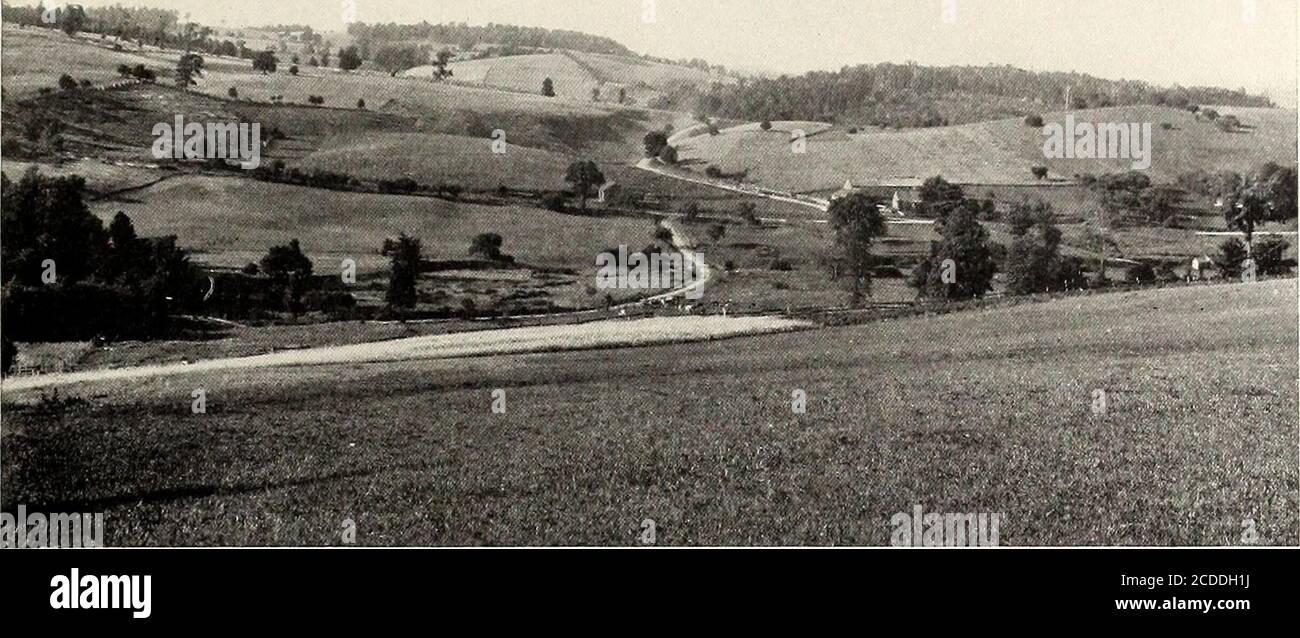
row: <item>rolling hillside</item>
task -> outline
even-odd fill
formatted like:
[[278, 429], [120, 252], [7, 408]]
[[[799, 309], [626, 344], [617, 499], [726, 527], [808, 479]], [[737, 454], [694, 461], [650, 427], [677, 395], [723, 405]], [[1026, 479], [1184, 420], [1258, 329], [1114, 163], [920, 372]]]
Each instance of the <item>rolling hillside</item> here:
[[[700, 344], [478, 358], [193, 373], [181, 385], [164, 379], [63, 388], [76, 407], [33, 407], [37, 392], [5, 392], [5, 503], [66, 504], [111, 516], [107, 544], [335, 544], [339, 519], [356, 516], [362, 544], [634, 544], [642, 519], [654, 518], [662, 545], [888, 545], [891, 515], [921, 503], [928, 511], [1001, 511], [1003, 545], [1220, 545], [1237, 543], [1243, 516], [1258, 521], [1260, 545], [1296, 544], [1296, 286], [1293, 280], [1102, 295], [984, 311]], [[507, 392], [509, 412], [487, 418], [493, 388]], [[192, 387], [207, 389], [208, 414], [189, 414]], [[791, 388], [807, 391], [808, 414], [791, 414]], [[1096, 390], [1108, 394], [1107, 412], [1092, 413]]]
[[[1130, 160], [1043, 159], [1041, 130], [1018, 120], [1000, 120], [949, 127], [897, 130], [864, 129], [850, 136], [844, 129], [809, 136], [806, 155], [791, 153], [788, 133], [776, 131], [762, 132], [751, 125], [724, 130], [717, 136], [695, 136], [680, 142], [681, 157], [688, 162], [717, 165], [726, 172], [749, 171], [748, 180], [773, 188], [801, 192], [835, 190], [851, 179], [855, 185], [914, 185], [935, 174], [963, 184], [1038, 185], [1029, 168], [1037, 163], [1048, 167], [1050, 180], [1065, 180], [1080, 172], [1096, 174], [1130, 170]], [[1294, 163], [1296, 152], [1295, 111], [1276, 109], [1235, 109], [1246, 128], [1237, 132], [1226, 132], [1184, 110], [1152, 106], [1129, 106], [1072, 112], [1078, 122], [1150, 122], [1153, 131], [1152, 166], [1147, 172], [1156, 182], [1171, 182], [1182, 172], [1199, 169], [1247, 171], [1266, 161]], [[1045, 123], [1064, 122], [1065, 112], [1044, 114]]]
[[644, 219], [583, 217], [518, 206], [485, 206], [451, 202], [433, 198], [340, 192], [227, 177], [185, 176], [171, 179], [132, 194], [130, 201], [100, 201], [91, 210], [106, 221], [119, 209], [129, 215], [142, 236], [177, 235], [182, 246], [196, 250], [195, 260], [218, 266], [239, 267], [259, 259], [271, 245], [298, 238], [306, 252], [323, 272], [335, 271], [341, 258], [354, 258], [362, 271], [386, 270], [389, 259], [377, 253], [383, 240], [403, 232], [422, 239], [426, 258], [457, 259], [464, 257], [474, 235], [493, 231], [505, 237], [504, 251], [524, 263], [540, 266], [594, 270], [594, 255], [612, 246], [623, 244], [641, 247], [650, 241], [652, 223]]

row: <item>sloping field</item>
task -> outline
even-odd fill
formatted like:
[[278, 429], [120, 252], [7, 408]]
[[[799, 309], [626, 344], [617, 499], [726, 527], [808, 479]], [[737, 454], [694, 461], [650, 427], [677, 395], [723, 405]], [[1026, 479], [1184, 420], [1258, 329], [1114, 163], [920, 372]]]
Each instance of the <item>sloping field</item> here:
[[[568, 56], [560, 53], [519, 55], [451, 63], [448, 67], [453, 73], [452, 81], [503, 89], [515, 92], [541, 95], [544, 78], [551, 78], [556, 96], [563, 99], [590, 101], [591, 90], [601, 85], [599, 80]], [[426, 78], [431, 77], [432, 67], [424, 66], [404, 71], [400, 76]]]
[[[973, 313], [700, 344], [433, 361], [208, 372], [177, 379], [64, 388], [61, 402], [22, 406], [28, 398], [6, 392], [4, 505], [108, 513], [107, 544], [336, 544], [342, 519], [354, 519], [359, 544], [635, 544], [643, 519], [655, 520], [659, 544], [889, 544], [891, 515], [919, 505], [929, 512], [1002, 512], [1000, 540], [1003, 545], [1116, 544], [1237, 544], [1245, 517], [1255, 520], [1261, 545], [1297, 544], [1296, 287], [1291, 281], [1094, 296]], [[207, 413], [191, 414], [193, 388], [206, 389]], [[791, 414], [791, 392], [807, 392], [807, 414]], [[505, 414], [491, 412], [495, 389], [505, 391]], [[1092, 411], [1097, 390], [1107, 393], [1104, 413]]]
[[[788, 136], [760, 132], [750, 128], [730, 129], [717, 136], [697, 136], [683, 141], [680, 149], [683, 159], [715, 164], [728, 173], [750, 169], [749, 179], [769, 187], [800, 192], [836, 189], [848, 179], [859, 185], [911, 185], [937, 174], [957, 183], [1007, 185], [1036, 183], [1029, 169], [1034, 165], [1047, 165], [1050, 179], [1068, 179], [1078, 173], [1120, 172], [1133, 168], [1131, 159], [1045, 159], [1042, 150], [1044, 139], [1041, 129], [1027, 126], [1020, 120], [1003, 120], [930, 129], [868, 130], [855, 135], [810, 135], [806, 154], [791, 153]], [[1186, 111], [1156, 106], [1129, 106], [1072, 112], [1077, 122], [1150, 123], [1152, 130], [1152, 164], [1146, 173], [1156, 182], [1171, 182], [1181, 173], [1197, 169], [1248, 171], [1265, 162], [1294, 163], [1296, 155], [1295, 111], [1276, 109], [1241, 109], [1242, 131], [1226, 132]], [[1044, 114], [1045, 122], [1064, 123], [1065, 113]]]
[[[600, 102], [616, 102], [621, 88], [635, 104], [643, 106], [655, 97], [679, 85], [705, 87], [713, 83], [734, 83], [736, 79], [685, 66], [667, 64], [636, 58], [576, 51], [560, 52], [498, 57], [452, 63], [448, 67], [454, 74], [453, 83], [492, 87], [516, 92], [540, 94], [543, 80], [548, 77], [552, 79], [556, 97], [579, 101], [590, 101], [592, 88], [600, 88]], [[402, 72], [400, 76], [420, 78], [432, 77], [433, 67], [421, 66]]]
[[449, 202], [442, 199], [330, 191], [230, 177], [185, 176], [166, 181], [133, 194], [129, 202], [100, 202], [91, 207], [94, 213], [107, 221], [118, 209], [130, 216], [142, 236], [177, 235], [182, 246], [200, 251], [194, 259], [214, 265], [239, 266], [259, 260], [269, 247], [297, 237], [321, 273], [334, 271], [342, 258], [355, 258], [360, 271], [386, 269], [388, 260], [377, 253], [384, 239], [404, 232], [422, 239], [425, 258], [452, 259], [464, 257], [474, 235], [493, 231], [505, 237], [503, 250], [521, 262], [539, 266], [594, 269], [596, 253], [623, 244], [640, 247], [648, 243], [653, 224], [643, 219], [582, 217], [517, 206], [496, 207]]
[[297, 163], [305, 167], [338, 171], [375, 178], [389, 179], [405, 176], [424, 184], [455, 183], [473, 189], [493, 189], [501, 185], [517, 189], [540, 190], [559, 190], [566, 187], [563, 177], [571, 158], [557, 153], [515, 145], [507, 145], [505, 153], [493, 153], [491, 139], [435, 134], [408, 133], [370, 134], [362, 136], [343, 135], [333, 138]]
[[65, 73], [77, 80], [88, 79], [97, 84], [102, 84], [121, 80], [115, 70], [119, 64], [159, 66], [157, 59], [129, 51], [118, 52], [104, 47], [92, 45], [70, 38], [61, 32], [44, 29], [20, 29], [6, 22], [0, 35], [4, 42], [0, 49], [0, 79], [3, 83], [4, 102], [33, 96], [42, 88], [57, 88], [58, 78]]

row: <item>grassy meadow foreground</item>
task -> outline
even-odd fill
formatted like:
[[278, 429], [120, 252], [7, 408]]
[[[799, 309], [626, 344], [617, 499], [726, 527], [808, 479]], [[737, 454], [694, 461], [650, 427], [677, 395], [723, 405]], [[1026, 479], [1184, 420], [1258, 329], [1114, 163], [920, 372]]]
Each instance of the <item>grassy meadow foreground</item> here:
[[[339, 544], [345, 518], [355, 521], [359, 544], [636, 544], [643, 519], [655, 520], [659, 545], [726, 544], [889, 544], [890, 516], [920, 504], [929, 512], [1003, 512], [1003, 545], [1117, 544], [1238, 545], [1244, 518], [1256, 521], [1260, 544], [1296, 544], [1297, 494], [1297, 292], [1295, 279], [1075, 297], [1005, 308], [701, 344], [478, 358], [199, 373], [123, 384], [83, 384], [43, 396], [37, 391], [5, 392], [3, 507], [105, 511], [109, 545]], [[807, 391], [807, 414], [791, 414], [791, 392]], [[207, 414], [191, 414], [193, 389], [205, 389]], [[505, 390], [506, 414], [492, 413], [493, 389]], [[1106, 412], [1093, 413], [1097, 389], [1106, 392]]]

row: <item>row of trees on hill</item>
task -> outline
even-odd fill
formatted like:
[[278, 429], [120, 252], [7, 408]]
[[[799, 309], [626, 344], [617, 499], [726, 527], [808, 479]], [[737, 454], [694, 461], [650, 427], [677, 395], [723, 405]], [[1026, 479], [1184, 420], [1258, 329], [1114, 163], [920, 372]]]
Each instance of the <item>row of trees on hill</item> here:
[[701, 90], [682, 85], [655, 106], [700, 112], [712, 116], [759, 121], [766, 119], [838, 121], [897, 127], [934, 126], [1032, 114], [1034, 108], [1065, 107], [1068, 93], [1071, 109], [1136, 104], [1161, 104], [1182, 108], [1205, 103], [1245, 106], [1271, 106], [1269, 99], [1242, 91], [1200, 87], [1160, 87], [1137, 81], [1111, 81], [1077, 73], [1035, 72], [1007, 66], [970, 67], [966, 66], [940, 67], [887, 63], [846, 67], [836, 72], [818, 72], [774, 78], [747, 79], [735, 84], [716, 84]]
[[431, 24], [427, 22], [416, 24], [370, 24], [357, 22], [348, 25], [348, 33], [367, 50], [384, 42], [426, 41], [468, 49], [484, 44], [541, 49], [562, 49], [620, 55], [633, 55], [630, 50], [610, 38], [573, 31], [495, 24], [476, 26], [460, 23]]

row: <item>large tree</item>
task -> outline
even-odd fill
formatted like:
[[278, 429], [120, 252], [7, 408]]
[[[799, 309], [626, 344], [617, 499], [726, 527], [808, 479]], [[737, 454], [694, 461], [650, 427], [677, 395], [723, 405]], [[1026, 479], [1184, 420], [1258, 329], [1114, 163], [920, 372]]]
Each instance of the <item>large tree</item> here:
[[417, 301], [416, 285], [420, 269], [421, 257], [421, 240], [402, 233], [390, 246], [389, 253], [391, 264], [389, 285], [386, 295], [386, 302], [393, 308], [413, 308]]
[[1269, 221], [1282, 221], [1295, 218], [1297, 213], [1296, 186], [1296, 167], [1284, 167], [1272, 162], [1263, 165], [1252, 174], [1245, 177], [1235, 176], [1223, 182], [1219, 196], [1219, 204], [1222, 208], [1227, 228], [1242, 232], [1245, 237], [1247, 251], [1249, 256], [1254, 233], [1257, 227]]
[[581, 210], [585, 211], [585, 204], [593, 189], [602, 186], [607, 180], [594, 161], [587, 160], [585, 161], [576, 161], [569, 165], [564, 180], [572, 185], [575, 192], [579, 197]]
[[420, 49], [414, 45], [404, 44], [391, 44], [378, 47], [373, 56], [373, 60], [376, 66], [389, 72], [392, 77], [399, 72], [418, 66], [423, 62], [423, 55]]
[[[829, 207], [829, 222], [835, 237], [834, 241], [837, 261], [845, 268], [847, 276], [852, 305], [859, 306], [871, 291], [871, 276], [874, 265], [871, 249], [873, 240], [886, 234], [886, 226], [876, 201], [864, 193], [854, 193], [845, 197], [834, 200]], [[841, 275], [836, 268], [833, 277]]]
[[338, 52], [338, 65], [340, 69], [349, 71], [354, 70], [360, 67], [362, 63], [362, 58], [356, 46], [349, 46], [342, 49]]
[[915, 270], [912, 284], [917, 288], [919, 296], [936, 299], [955, 300], [981, 297], [992, 288], [992, 282], [997, 266], [988, 242], [988, 233], [976, 218], [973, 207], [964, 205], [951, 211], [936, 223], [941, 240], [931, 244], [930, 254]]

